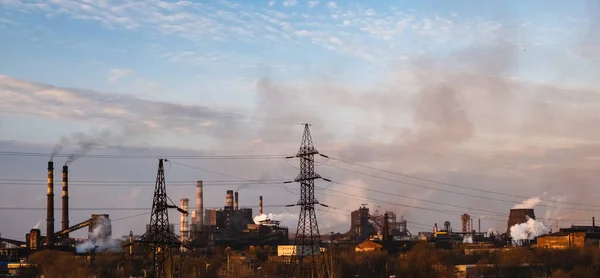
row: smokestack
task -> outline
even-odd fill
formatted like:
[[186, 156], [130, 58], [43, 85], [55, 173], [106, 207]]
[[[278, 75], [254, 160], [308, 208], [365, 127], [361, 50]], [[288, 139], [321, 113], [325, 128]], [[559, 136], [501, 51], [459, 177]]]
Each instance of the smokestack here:
[[129, 246], [129, 254], [130, 256], [133, 255], [133, 233], [134, 232], [130, 231], [129, 236], [129, 241], [130, 245]]
[[470, 228], [469, 232], [473, 232], [475, 230], [473, 224], [473, 220], [471, 217], [470, 222]]
[[259, 196], [259, 215], [262, 215], [263, 213], [263, 197], [261, 196]]
[[54, 170], [52, 161], [48, 161], [48, 178], [47, 201], [47, 229], [46, 227], [47, 234], [46, 246], [51, 247], [54, 245], [54, 240], [53, 236], [54, 232], [54, 196], [53, 189], [54, 181], [53, 172]]
[[226, 205], [224, 205], [228, 208], [232, 208], [233, 206], [233, 190], [227, 190], [226, 193]]
[[[61, 221], [62, 227], [61, 225], [63, 231], [69, 228], [69, 209], [68, 198], [69, 200], [68, 193], [68, 166], [64, 164], [62, 172], [62, 223]], [[69, 236], [68, 232], [65, 236], [67, 239]]]
[[478, 232], [481, 233], [481, 218], [479, 218], [478, 221]]
[[[180, 241], [183, 243], [187, 241], [188, 237], [188, 230], [189, 232], [188, 225], [188, 217], [186, 213], [181, 213], [180, 224]], [[180, 199], [180, 203], [181, 202], [180, 206], [182, 210], [187, 211], [189, 203], [189, 199], [185, 198]]]
[[203, 216], [203, 211], [204, 213], [203, 206], [203, 184], [202, 180], [198, 180], [197, 183], [197, 188], [196, 205], [197, 203], [196, 212], [196, 219], [194, 224], [198, 225], [197, 226], [197, 227], [202, 226], [204, 221]]
[[239, 206], [238, 207], [239, 203], [239, 196], [237, 191], [233, 194], [235, 194], [234, 197], [234, 210], [238, 210]]
[[592, 217], [592, 225], [595, 229], [595, 217]]

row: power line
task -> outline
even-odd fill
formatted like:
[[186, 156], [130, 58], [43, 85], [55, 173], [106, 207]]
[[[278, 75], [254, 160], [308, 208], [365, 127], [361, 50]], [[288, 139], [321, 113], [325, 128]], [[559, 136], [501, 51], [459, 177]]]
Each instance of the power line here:
[[[320, 164], [322, 165], [346, 171], [376, 178], [393, 182], [413, 186], [433, 190], [452, 194], [471, 197], [489, 200], [498, 201], [504, 202], [512, 204], [519, 203], [514, 201], [483, 196], [466, 193], [459, 192], [437, 188], [424, 185], [416, 184], [394, 179], [392, 179], [364, 172], [349, 169], [325, 163]], [[567, 210], [584, 211], [600, 211], [586, 208], [559, 207], [541, 204], [536, 205], [542, 207], [552, 207], [559, 208]], [[600, 207], [600, 206], [586, 205], [589, 206], [596, 207]], [[552, 202], [551, 200], [546, 202]]]
[[[378, 168], [366, 165], [356, 163], [340, 159], [327, 156], [322, 156], [329, 159], [338, 161], [352, 165], [383, 172], [396, 175], [428, 182], [444, 185], [465, 189], [470, 190], [512, 197], [527, 199], [531, 198], [529, 197], [512, 194], [493, 191], [489, 190], [481, 189], [450, 183], [438, 181], [401, 173]], [[594, 207], [600, 208], [600, 205], [594, 205], [575, 203], [561, 201], [555, 200], [545, 200], [540, 198], [541, 201], [549, 202], [554, 203], [563, 203], [565, 204], [576, 205]], [[323, 165], [335, 167], [335, 166], [328, 164], [323, 164]]]
[[[203, 160], [249, 160], [272, 159], [281, 159], [290, 155], [275, 155], [277, 154], [269, 155], [267, 154], [263, 155], [254, 154], [242, 155], [146, 155], [124, 154], [87, 154], [81, 157], [83, 158], [100, 159], [150, 159], [155, 160], [164, 157], [168, 157], [172, 159]], [[52, 153], [32, 152], [0, 151], [0, 156], [10, 156], [33, 157], [50, 157]], [[58, 154], [53, 157], [63, 157], [63, 158], [71, 156], [73, 154]]]

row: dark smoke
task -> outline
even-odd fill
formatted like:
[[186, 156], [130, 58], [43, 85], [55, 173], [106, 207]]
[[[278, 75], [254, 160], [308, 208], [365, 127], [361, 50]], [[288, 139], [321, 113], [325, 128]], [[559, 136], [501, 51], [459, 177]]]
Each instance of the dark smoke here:
[[109, 129], [104, 129], [99, 132], [91, 134], [85, 134], [80, 132], [72, 135], [70, 137], [68, 140], [69, 144], [75, 146], [75, 148], [72, 152], [67, 158], [65, 165], [72, 163], [81, 157], [87, 154], [95, 148], [101, 146], [105, 146], [109, 144], [121, 144], [127, 139], [133, 135], [131, 130], [128, 130], [122, 134], [116, 135]]
[[67, 147], [69, 143], [69, 141], [66, 137], [62, 136], [60, 140], [56, 145], [51, 155], [50, 160], [51, 162], [55, 156], [58, 155], [59, 155], [63, 148]]

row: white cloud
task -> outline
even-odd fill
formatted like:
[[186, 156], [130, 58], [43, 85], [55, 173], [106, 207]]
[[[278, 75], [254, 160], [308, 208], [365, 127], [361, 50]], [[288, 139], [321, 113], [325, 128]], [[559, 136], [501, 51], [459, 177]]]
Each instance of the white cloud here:
[[312, 8], [318, 5], [319, 3], [319, 1], [313, 0], [309, 1], [308, 2], [308, 7], [311, 8]]
[[268, 5], [270, 7], [274, 6], [276, 2], [274, 1], [270, 1]]
[[330, 37], [329, 40], [331, 43], [338, 44], [338, 45], [342, 43], [342, 42], [339, 38], [335, 37]]
[[283, 5], [287, 7], [291, 7], [297, 5], [297, 0], [285, 0], [287, 1], [283, 1]]
[[337, 4], [334, 2], [328, 2], [328, 8], [333, 9], [334, 9], [338, 8]]
[[134, 73], [132, 70], [126, 69], [110, 69], [109, 74], [107, 78], [107, 82], [110, 83], [114, 83], [124, 78], [133, 74]]

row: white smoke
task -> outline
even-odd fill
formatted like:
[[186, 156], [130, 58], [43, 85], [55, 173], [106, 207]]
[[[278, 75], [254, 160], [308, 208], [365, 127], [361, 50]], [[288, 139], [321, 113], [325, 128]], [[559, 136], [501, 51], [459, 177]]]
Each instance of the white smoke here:
[[489, 228], [487, 233], [487, 237], [490, 237], [492, 235], [496, 236], [500, 236], [499, 230], [498, 232], [497, 230], [493, 228]]
[[34, 225], [32, 229], [39, 229], [41, 224], [43, 221], [44, 220], [41, 220], [39, 221]]
[[544, 223], [535, 220], [529, 217], [527, 222], [514, 225], [514, 226], [510, 227], [510, 234], [514, 242], [518, 242], [522, 240], [532, 240], [536, 237], [545, 234], [549, 233], [549, 228], [544, 225]]
[[289, 213], [276, 214], [270, 213], [268, 214], [264, 214], [258, 215], [253, 218], [255, 224], [259, 224], [260, 221], [263, 221], [269, 219], [269, 220], [273, 220], [280, 221], [281, 225], [289, 227], [296, 226], [297, 224], [298, 219], [298, 215], [294, 215]]
[[463, 239], [463, 243], [473, 243], [473, 241], [472, 236], [464, 236]]
[[118, 241], [114, 240], [108, 236], [111, 231], [111, 224], [104, 218], [98, 218], [98, 224], [91, 233], [88, 234], [88, 240], [81, 244], [76, 247], [76, 252], [81, 253], [90, 252], [96, 248], [95, 252], [108, 251], [112, 251], [117, 252], [121, 251], [121, 247]]
[[532, 209], [541, 201], [539, 197], [534, 197], [536, 198], [531, 198], [526, 200], [521, 203], [514, 206], [513, 205], [513, 209]]

